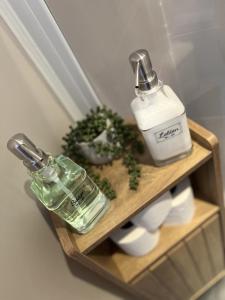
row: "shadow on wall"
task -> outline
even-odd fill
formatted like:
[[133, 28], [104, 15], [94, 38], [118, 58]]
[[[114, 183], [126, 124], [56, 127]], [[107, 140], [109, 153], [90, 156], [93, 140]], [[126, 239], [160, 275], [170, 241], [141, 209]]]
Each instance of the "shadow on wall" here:
[[65, 259], [67, 263], [68, 267], [73, 275], [74, 276], [79, 278], [82, 280], [87, 282], [92, 285], [97, 286], [100, 288], [105, 290], [112, 294], [116, 295], [122, 299], [127, 300], [138, 300], [138, 298], [136, 297], [131, 296], [130, 294], [126, 293], [121, 289], [117, 286], [95, 273], [90, 271], [89, 270], [70, 258], [65, 255]]
[[[127, 300], [138, 300], [137, 297], [133, 297], [125, 292], [117, 286], [95, 273], [89, 270], [74, 260], [69, 257], [64, 253], [64, 258], [69, 270], [72, 274], [72, 275], [81, 280], [105, 290], [110, 293], [116, 295], [122, 299]], [[24, 185], [24, 188], [26, 193], [35, 203], [42, 217], [45, 221], [51, 230], [52, 233], [59, 243], [58, 238], [53, 224], [51, 221], [48, 210], [44, 208], [40, 201], [35, 197], [30, 188], [31, 181], [27, 180]]]
[[[186, 108], [188, 116], [208, 129], [215, 133], [219, 140], [220, 144], [221, 168], [224, 176], [225, 170], [225, 140], [224, 136], [225, 128], [225, 94], [224, 79], [222, 76], [220, 79], [216, 78], [208, 78], [207, 80], [200, 82], [197, 79], [195, 89], [192, 85], [192, 94], [190, 98], [186, 102], [187, 95], [185, 99]], [[186, 57], [187, 62], [181, 61], [182, 64], [188, 63], [188, 57]], [[225, 188], [225, 178], [223, 175], [223, 183]], [[179, 71], [179, 64], [178, 69]]]

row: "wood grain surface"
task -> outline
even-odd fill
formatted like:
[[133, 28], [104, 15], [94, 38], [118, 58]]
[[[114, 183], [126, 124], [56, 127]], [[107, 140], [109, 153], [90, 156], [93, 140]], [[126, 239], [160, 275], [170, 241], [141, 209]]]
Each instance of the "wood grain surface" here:
[[206, 283], [210, 281], [213, 277], [215, 275], [212, 268], [210, 261], [210, 255], [207, 248], [207, 245], [205, 240], [201, 229], [198, 229], [192, 234], [187, 238], [185, 240], [186, 245], [191, 256], [194, 262], [197, 267], [199, 274], [203, 282]]
[[118, 195], [116, 199], [111, 201], [111, 206], [109, 210], [106, 214], [90, 232], [84, 235], [80, 235], [71, 231], [74, 246], [82, 253], [87, 253], [108, 236], [115, 229], [125, 223], [136, 213], [152, 202], [158, 197], [197, 168], [211, 157], [211, 152], [201, 146], [197, 143], [193, 141], [193, 151], [191, 155], [184, 159], [164, 167], [156, 167], [152, 165], [142, 165], [142, 176], [140, 183], [139, 189], [137, 192], [129, 190], [128, 181], [129, 181], [126, 168], [123, 166], [121, 160], [115, 161], [112, 166], [106, 166], [101, 171], [101, 176], [109, 178], [116, 190]]
[[[112, 273], [117, 277], [119, 271], [119, 277], [123, 279], [126, 283], [132, 280], [139, 274], [161, 257], [173, 247], [186, 237], [211, 217], [215, 215], [219, 210], [218, 206], [196, 199], [195, 202], [196, 207], [196, 211], [193, 219], [190, 223], [179, 226], [163, 226], [161, 229], [160, 241], [156, 248], [146, 255], [140, 257], [136, 257], [128, 255], [118, 248], [108, 247], [109, 252], [107, 252], [105, 248], [101, 251], [102, 247], [104, 247], [104, 243], [92, 251], [88, 256], [92, 258], [96, 263], [103, 265], [103, 268], [106, 268], [108, 272]], [[110, 265], [113, 263], [113, 268], [111, 269]], [[115, 270], [115, 265], [117, 267]]]
[[216, 275], [224, 269], [224, 256], [222, 239], [221, 232], [221, 228], [220, 230], [221, 225], [218, 216], [215, 216], [215, 217], [211, 219], [202, 226], [203, 230], [203, 234], [206, 242], [210, 258], [209, 262], [211, 262], [213, 271], [215, 276]]
[[171, 300], [176, 300], [176, 299], [166, 287], [162, 285], [160, 281], [154, 276], [153, 276], [151, 272], [148, 271], [144, 273], [137, 280], [133, 282], [133, 287], [141, 293], [149, 298], [149, 300], [166, 300], [164, 299]]
[[169, 258], [172, 262], [174, 266], [188, 287], [192, 292], [192, 294], [193, 294], [203, 287], [203, 283], [197, 271], [197, 268], [190, 254], [187, 249], [185, 244], [182, 241], [179, 245], [169, 252], [168, 255]]
[[[143, 293], [143, 295], [149, 296], [149, 300], [154, 296], [154, 299], [164, 299], [189, 300], [197, 299], [201, 295], [209, 288], [224, 276], [224, 254], [222, 250], [222, 245], [217, 241], [221, 241], [221, 233], [219, 219], [219, 215], [217, 214], [197, 229], [164, 256], [160, 258], [157, 262], [151, 265], [147, 271], [141, 273], [136, 279], [132, 281], [132, 285]], [[208, 246], [208, 241], [213, 244], [213, 246]], [[204, 271], [207, 273], [207, 276], [202, 276]], [[205, 237], [207, 234], [207, 239], [205, 242]], [[211, 255], [213, 255], [213, 258], [211, 262]], [[166, 298], [166, 290], [168, 295]]]
[[170, 293], [176, 297], [176, 299], [189, 300], [192, 294], [192, 293], [188, 286], [186, 284], [182, 277], [176, 269], [173, 264], [168, 258], [169, 257], [165, 256], [164, 257], [152, 266], [151, 265], [150, 271], [161, 283], [164, 286], [170, 291]]

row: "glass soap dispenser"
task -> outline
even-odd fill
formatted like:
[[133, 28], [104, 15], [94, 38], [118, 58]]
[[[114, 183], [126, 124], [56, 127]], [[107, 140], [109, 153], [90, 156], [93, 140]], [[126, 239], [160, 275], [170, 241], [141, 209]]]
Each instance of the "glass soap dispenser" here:
[[55, 213], [61, 218], [71, 225], [79, 233], [83, 234], [89, 231], [98, 221], [105, 212], [109, 206], [109, 201], [92, 180], [87, 175], [85, 170], [68, 158], [62, 155], [54, 157], [37, 148], [25, 135], [20, 133], [15, 135], [9, 140], [7, 145], [9, 150], [21, 160], [27, 168], [31, 177], [32, 177], [31, 189], [36, 196], [43, 204], [47, 209]]
[[135, 92], [137, 97], [132, 101], [131, 106], [132, 111], [136, 119], [138, 127], [142, 133], [155, 164], [159, 166], [164, 165], [184, 157], [190, 153], [192, 149], [192, 143], [186, 117], [185, 108], [183, 104], [171, 88], [158, 80], [156, 72], [152, 69], [152, 65], [147, 50], [141, 49], [132, 53], [129, 58], [132, 67], [136, 77], [136, 83]]

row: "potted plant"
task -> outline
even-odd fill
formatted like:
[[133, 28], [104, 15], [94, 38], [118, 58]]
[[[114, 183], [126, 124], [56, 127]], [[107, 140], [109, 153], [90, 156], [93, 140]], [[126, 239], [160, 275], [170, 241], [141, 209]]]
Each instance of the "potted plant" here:
[[129, 185], [131, 189], [136, 190], [138, 186], [139, 180], [141, 173], [140, 167], [134, 155], [138, 153], [143, 153], [144, 149], [143, 143], [139, 138], [138, 133], [132, 125], [126, 124], [122, 118], [111, 110], [105, 107], [98, 107], [94, 110], [91, 110], [82, 121], [78, 121], [75, 126], [70, 126], [70, 130], [63, 139], [65, 143], [63, 146], [64, 153], [83, 167], [85, 168], [89, 175], [99, 186], [109, 199], [112, 199], [116, 197], [116, 193], [108, 179], [99, 177], [101, 176], [93, 170], [93, 165], [102, 165], [110, 162], [115, 159], [122, 158], [125, 166], [127, 167], [130, 179], [129, 180]]

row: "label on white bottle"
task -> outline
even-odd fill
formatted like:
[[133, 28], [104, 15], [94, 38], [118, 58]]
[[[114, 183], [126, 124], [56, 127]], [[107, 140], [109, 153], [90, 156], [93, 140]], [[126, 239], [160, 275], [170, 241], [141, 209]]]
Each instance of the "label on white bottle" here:
[[164, 142], [171, 138], [172, 138], [178, 135], [182, 134], [183, 130], [182, 131], [182, 126], [180, 122], [177, 123], [168, 127], [162, 129], [154, 133], [157, 144], [158, 143]]
[[162, 161], [162, 162], [185, 153], [191, 150], [192, 144], [189, 130], [187, 122], [186, 114], [184, 113], [179, 116], [157, 126], [148, 130], [142, 131], [144, 138], [149, 149], [153, 159], [158, 162]]

